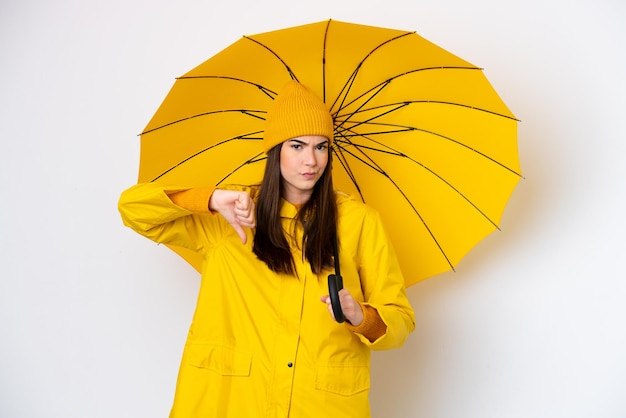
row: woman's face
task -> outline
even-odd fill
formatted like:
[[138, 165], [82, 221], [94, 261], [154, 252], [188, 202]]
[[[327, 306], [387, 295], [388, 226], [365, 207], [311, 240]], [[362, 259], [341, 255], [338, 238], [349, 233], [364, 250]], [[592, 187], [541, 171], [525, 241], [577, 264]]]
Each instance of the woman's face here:
[[312, 193], [314, 186], [322, 175], [328, 162], [328, 148], [329, 142], [327, 138], [323, 136], [302, 136], [290, 139], [282, 143], [280, 157], [280, 170], [283, 181], [284, 193], [284, 198], [292, 204], [302, 204], [308, 201]]

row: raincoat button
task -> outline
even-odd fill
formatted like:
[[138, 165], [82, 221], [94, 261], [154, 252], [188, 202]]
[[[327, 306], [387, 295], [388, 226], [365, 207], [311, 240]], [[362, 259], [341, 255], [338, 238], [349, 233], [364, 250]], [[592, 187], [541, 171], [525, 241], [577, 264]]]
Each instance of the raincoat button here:
[[288, 361], [287, 366], [291, 368], [292, 366], [293, 368], [293, 363], [291, 362], [289, 362]]

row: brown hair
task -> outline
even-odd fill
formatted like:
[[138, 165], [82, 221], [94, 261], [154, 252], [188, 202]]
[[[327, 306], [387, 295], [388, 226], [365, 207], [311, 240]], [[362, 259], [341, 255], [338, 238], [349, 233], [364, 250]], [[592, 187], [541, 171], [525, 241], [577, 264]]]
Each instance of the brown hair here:
[[[257, 205], [256, 221], [257, 225], [254, 239], [253, 252], [272, 270], [278, 273], [295, 274], [295, 266], [292, 254], [281, 223], [280, 213], [283, 190], [283, 182], [280, 170], [280, 151], [282, 143], [268, 151], [264, 176], [260, 187]], [[332, 180], [331, 159], [332, 155], [330, 146], [328, 163], [322, 175], [314, 187], [311, 197], [299, 210], [295, 220], [304, 224], [304, 233], [302, 246], [305, 257], [315, 274], [319, 274], [322, 270], [333, 266], [333, 244], [336, 240], [337, 228], [337, 212], [336, 203]]]

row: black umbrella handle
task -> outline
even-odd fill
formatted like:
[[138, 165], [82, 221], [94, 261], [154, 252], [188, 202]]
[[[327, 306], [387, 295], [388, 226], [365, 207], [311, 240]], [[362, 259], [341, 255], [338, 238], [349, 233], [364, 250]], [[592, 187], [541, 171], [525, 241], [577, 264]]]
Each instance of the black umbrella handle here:
[[341, 275], [330, 274], [328, 277], [328, 281], [329, 293], [332, 308], [335, 319], [338, 323], [343, 323], [345, 319], [341, 306], [340, 300], [338, 292], [343, 288], [343, 283]]

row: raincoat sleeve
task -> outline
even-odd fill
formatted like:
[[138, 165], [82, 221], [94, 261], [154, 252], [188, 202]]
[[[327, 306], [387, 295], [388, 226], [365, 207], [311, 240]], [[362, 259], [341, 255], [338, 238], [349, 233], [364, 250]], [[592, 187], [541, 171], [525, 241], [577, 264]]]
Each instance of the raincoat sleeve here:
[[363, 342], [374, 350], [386, 350], [402, 346], [408, 336], [415, 328], [414, 312], [407, 298], [404, 279], [394, 250], [390, 242], [378, 213], [369, 207], [364, 218], [359, 243], [359, 273], [364, 300], [364, 305], [369, 306], [377, 310], [387, 329], [384, 335], [372, 342], [363, 335], [356, 333]]
[[158, 243], [179, 246], [195, 251], [199, 251], [208, 243], [209, 231], [202, 220], [217, 215], [212, 215], [207, 208], [206, 213], [201, 213], [176, 205], [168, 195], [187, 190], [183, 188], [167, 187], [153, 183], [140, 183], [124, 191], [121, 195], [118, 203], [118, 207], [124, 224], [140, 234]]

